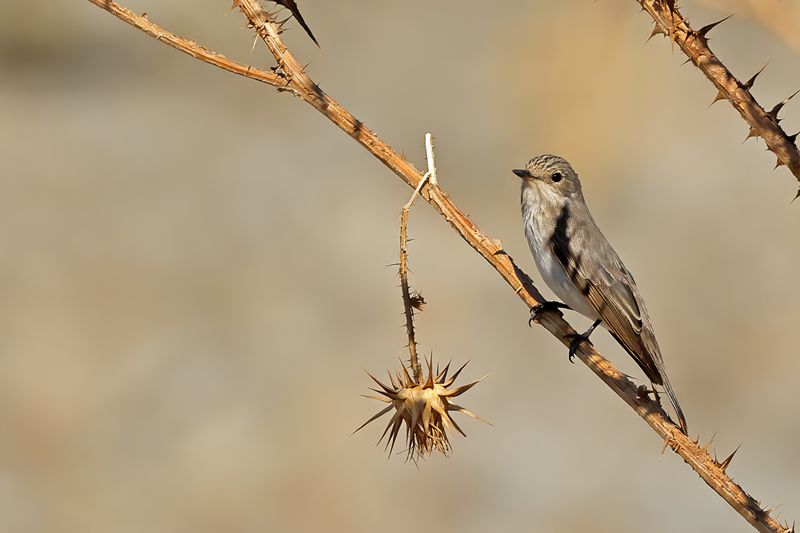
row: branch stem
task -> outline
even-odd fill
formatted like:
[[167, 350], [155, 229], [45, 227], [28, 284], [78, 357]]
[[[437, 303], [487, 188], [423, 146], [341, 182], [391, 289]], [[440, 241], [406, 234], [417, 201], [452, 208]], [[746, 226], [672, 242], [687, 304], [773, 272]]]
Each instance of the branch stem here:
[[408, 279], [407, 253], [407, 230], [408, 216], [413, 198], [403, 208], [401, 214], [400, 239], [400, 250], [399, 273], [401, 284], [402, 297], [404, 306], [405, 324], [408, 338], [409, 362], [416, 383], [422, 382], [422, 370], [418, 360], [414, 323], [414, 307], [412, 303]]

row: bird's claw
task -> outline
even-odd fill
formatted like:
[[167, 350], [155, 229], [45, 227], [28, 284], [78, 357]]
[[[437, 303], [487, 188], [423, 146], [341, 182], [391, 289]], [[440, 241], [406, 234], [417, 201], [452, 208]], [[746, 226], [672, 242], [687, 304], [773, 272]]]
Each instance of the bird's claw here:
[[640, 398], [650, 400], [650, 396], [652, 395], [652, 400], [656, 402], [656, 403], [661, 406], [660, 395], [654, 384], [649, 390], [645, 385], [640, 385], [637, 389], [637, 396]]
[[554, 311], [560, 309], [571, 309], [568, 305], [555, 301], [546, 301], [533, 306], [530, 310], [530, 317], [528, 323], [531, 328], [533, 323], [537, 320], [540, 314], [544, 312], [550, 311]]
[[599, 318], [592, 324], [588, 330], [580, 334], [579, 333], [569, 334], [564, 337], [565, 340], [570, 340], [569, 347], [569, 353], [568, 357], [570, 362], [574, 364], [574, 358], [581, 343], [585, 341], [592, 345], [591, 341], [588, 339], [597, 326], [602, 322]]
[[589, 339], [589, 335], [576, 333], [567, 335], [563, 338], [570, 340], [568, 356], [569, 362], [574, 364], [574, 360], [577, 351], [580, 346], [580, 344], [586, 341], [592, 344]]

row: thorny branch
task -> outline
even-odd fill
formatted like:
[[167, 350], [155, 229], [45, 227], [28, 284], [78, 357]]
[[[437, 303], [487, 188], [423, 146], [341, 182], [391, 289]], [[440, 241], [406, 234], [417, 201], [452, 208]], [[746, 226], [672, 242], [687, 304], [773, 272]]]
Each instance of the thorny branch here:
[[[408, 340], [409, 362], [414, 376], [414, 380], [418, 383], [422, 381], [422, 370], [418, 360], [416, 339], [413, 318], [415, 309], [420, 310], [425, 303], [423, 297], [417, 292], [411, 294], [408, 280], [407, 251], [407, 233], [408, 215], [422, 187], [431, 176], [435, 176], [435, 168], [431, 157], [428, 164], [434, 169], [425, 174], [409, 200], [401, 210], [399, 272]], [[430, 134], [426, 134], [426, 146], [432, 146]]]
[[[661, 34], [665, 35], [680, 48], [687, 57], [714, 85], [718, 91], [714, 101], [726, 99], [737, 110], [750, 127], [746, 140], [752, 137], [760, 137], [764, 139], [768, 149], [777, 156], [776, 168], [785, 164], [800, 182], [800, 152], [796, 143], [799, 132], [789, 136], [780, 125], [778, 114], [784, 105], [798, 93], [793, 94], [767, 111], [756, 100], [750, 91], [763, 68], [744, 83], [740, 82], [715, 55], [709, 47], [707, 34], [715, 27], [729, 17], [707, 25], [697, 30], [691, 27], [688, 20], [683, 17], [676, 6], [676, 0], [636, 0], [655, 22], [655, 26], [651, 35]], [[800, 187], [795, 198], [800, 196]]]
[[[316, 109], [356, 141], [412, 188], [421, 186], [420, 194], [453, 228], [472, 248], [488, 262], [515, 291], [519, 298], [530, 308], [544, 300], [527, 275], [516, 267], [512, 259], [503, 249], [500, 241], [492, 239], [473, 224], [463, 212], [456, 207], [438, 186], [431, 183], [419, 185], [424, 175], [315, 84], [280, 39], [280, 30], [273, 15], [265, 12], [256, 0], [234, 0], [234, 6], [241, 10], [276, 59], [281, 75], [285, 77], [285, 88]], [[794, 529], [780, 525], [760, 503], [745, 492], [726, 472], [732, 456], [720, 462], [708, 452], [708, 445], [702, 447], [680, 431], [656, 402], [638, 394], [636, 385], [617, 369], [588, 343], [582, 343], [576, 354], [599, 378], [631, 407], [695, 472], [757, 530], [766, 532], [793, 533]], [[568, 336], [577, 332], [564, 320], [560, 311], [542, 313], [539, 323], [565, 345], [569, 344]], [[88, 0], [127, 22], [126, 11], [110, 0]], [[220, 67], [226, 68], [199, 55], [195, 57]], [[274, 86], [270, 81], [260, 80]]]
[[408, 278], [407, 255], [407, 228], [409, 209], [407, 204], [402, 210], [401, 215], [400, 238], [400, 251], [399, 274], [401, 282], [401, 287], [408, 340], [409, 359], [409, 363], [413, 373], [414, 380], [418, 382], [422, 380], [422, 370], [418, 360], [416, 339], [413, 319], [414, 315], [414, 309], [419, 309], [424, 300], [418, 293], [412, 296], [410, 292]]

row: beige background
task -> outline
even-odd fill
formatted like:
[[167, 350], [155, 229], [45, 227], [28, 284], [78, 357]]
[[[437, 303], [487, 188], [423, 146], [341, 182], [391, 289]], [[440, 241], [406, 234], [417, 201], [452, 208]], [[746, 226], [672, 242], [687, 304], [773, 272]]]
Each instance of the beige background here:
[[[455, 438], [452, 458], [435, 457], [416, 468], [373, 447], [383, 426], [349, 434], [379, 406], [359, 396], [369, 384], [362, 368], [377, 372], [395, 365], [405, 343], [395, 271], [399, 211], [410, 191], [347, 137], [293, 97], [199, 63], [154, 41], [86, 2], [39, 3], [9, 0], [0, 7], [0, 531], [7, 532], [310, 532], [749, 531], [749, 527], [676, 456], [662, 453], [659, 439], [582, 365], [568, 365], [565, 350], [541, 328], [527, 329], [525, 310], [504, 283], [424, 204], [417, 205], [411, 221], [413, 283], [430, 303], [417, 322], [422, 350], [440, 359], [471, 360], [465, 378], [491, 375], [462, 402], [495, 423], [494, 428], [464, 420], [469, 439]], [[644, 43], [652, 25], [632, 1], [502, 2], [303, 1], [300, 7], [323, 47], [316, 49], [292, 21], [286, 39], [324, 89], [422, 167], [424, 131], [436, 133], [441, 184], [478, 225], [503, 242], [524, 269], [536, 275], [520, 228], [517, 179], [509, 172], [536, 153], [558, 152], [575, 163], [597, 220], [638, 278], [691, 429], [725, 455], [742, 443], [730, 471], [747, 489], [790, 521], [800, 517], [798, 283], [800, 204], [788, 205], [798, 183], [756, 140], [741, 144], [748, 128], [726, 102], [708, 107], [715, 91], [663, 38]], [[799, 52], [741, 2], [686, 2], [685, 12], [698, 27], [735, 11], [738, 15], [714, 32], [713, 47], [743, 80], [771, 59], [754, 92], [769, 107], [800, 87]], [[248, 63], [271, 66], [261, 45], [251, 54], [252, 35], [225, 1], [129, 3], [166, 27]], [[595, 342], [623, 370], [640, 375], [622, 350], [603, 332]], [[800, 129], [800, 104], [793, 102], [783, 112], [789, 133]]]

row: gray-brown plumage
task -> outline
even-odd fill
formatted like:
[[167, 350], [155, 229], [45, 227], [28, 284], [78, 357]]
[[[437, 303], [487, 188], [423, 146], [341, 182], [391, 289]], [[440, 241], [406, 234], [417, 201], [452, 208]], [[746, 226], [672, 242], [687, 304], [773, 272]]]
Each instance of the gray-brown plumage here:
[[[538, 269], [548, 286], [572, 309], [595, 321], [599, 321], [635, 360], [653, 384], [663, 386], [675, 411], [682, 429], [686, 433], [686, 421], [673, 389], [666, 375], [660, 350], [646, 309], [633, 277], [597, 226], [585, 202], [578, 176], [566, 159], [553, 155], [542, 155], [531, 159], [526, 168], [513, 172], [523, 179], [521, 199], [524, 229]], [[578, 341], [588, 338], [594, 326], [587, 333], [578, 337]]]
[[319, 45], [311, 30], [307, 24], [300, 13], [297, 3], [293, 0], [274, 0], [276, 4], [282, 5], [288, 9], [289, 9], [292, 14], [308, 35], [317, 46]]

